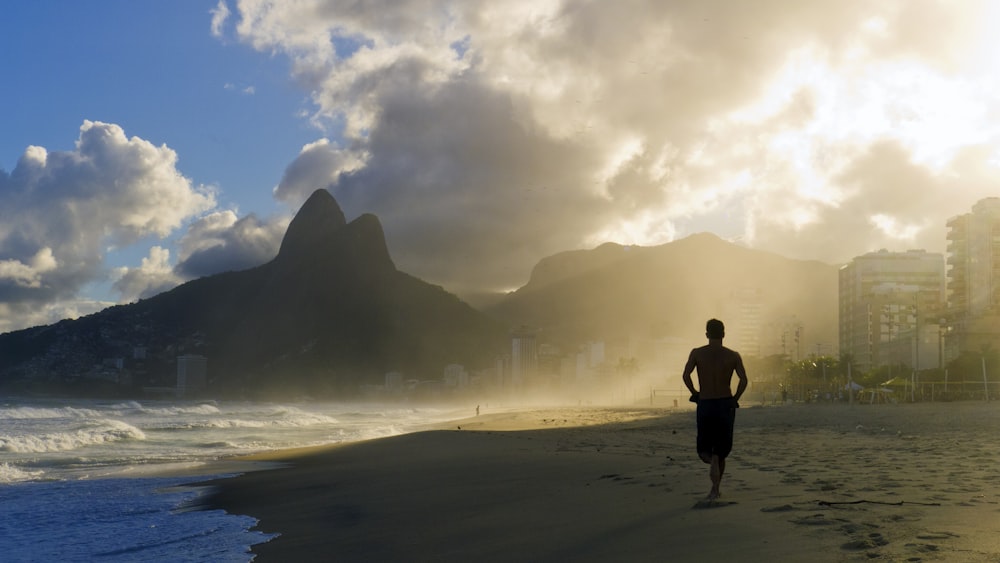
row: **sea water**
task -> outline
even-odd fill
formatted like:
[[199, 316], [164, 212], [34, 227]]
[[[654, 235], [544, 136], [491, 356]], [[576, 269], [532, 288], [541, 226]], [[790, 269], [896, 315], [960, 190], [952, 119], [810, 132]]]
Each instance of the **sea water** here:
[[[333, 403], [302, 403], [192, 402], [0, 399], [0, 561], [250, 561], [249, 547], [271, 537], [251, 530], [256, 520], [219, 511], [187, 510], [204, 491], [184, 485], [214, 477], [207, 464], [226, 456], [275, 449], [352, 441], [405, 433], [423, 424], [458, 418], [462, 413], [443, 409]], [[182, 470], [195, 477], [161, 477]]]

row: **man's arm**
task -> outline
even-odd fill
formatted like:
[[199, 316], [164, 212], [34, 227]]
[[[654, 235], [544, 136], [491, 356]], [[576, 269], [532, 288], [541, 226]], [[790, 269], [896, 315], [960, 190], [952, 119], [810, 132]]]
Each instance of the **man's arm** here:
[[698, 393], [694, 387], [691, 375], [696, 366], [695, 357], [695, 351], [692, 350], [686, 363], [684, 369], [682, 376], [683, 381], [689, 391], [693, 396]]
[[735, 368], [736, 374], [739, 380], [737, 389], [734, 396], [737, 402], [745, 391], [748, 385], [748, 379], [741, 356], [737, 352], [736, 361], [736, 366]]

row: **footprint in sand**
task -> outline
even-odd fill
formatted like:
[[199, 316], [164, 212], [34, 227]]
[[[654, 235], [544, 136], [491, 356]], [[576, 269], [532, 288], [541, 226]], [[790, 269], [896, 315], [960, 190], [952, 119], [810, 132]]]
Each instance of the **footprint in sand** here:
[[718, 499], [701, 499], [692, 506], [692, 509], [706, 509], [717, 508], [738, 504], [734, 501], [726, 501]]
[[637, 484], [637, 482], [633, 481], [634, 477], [617, 474], [604, 474], [599, 477], [598, 480], [611, 480], [617, 482], [623, 482], [623, 484]]
[[909, 543], [904, 546], [915, 550], [921, 553], [926, 553], [935, 552], [939, 550], [939, 546], [932, 544], [925, 544]]
[[883, 537], [880, 533], [875, 532], [868, 535], [868, 537], [855, 539], [841, 545], [841, 549], [853, 551], [856, 550], [866, 550], [881, 547], [888, 545], [889, 541]]
[[788, 503], [780, 506], [768, 507], [764, 507], [759, 510], [762, 512], [781, 512], [794, 511], [799, 510]]
[[[813, 526], [824, 526], [837, 524], [839, 519], [828, 519], [822, 514], [813, 514], [815, 515], [801, 517], [793, 519], [791, 522], [798, 525]], [[843, 523], [847, 521], [839, 521]]]

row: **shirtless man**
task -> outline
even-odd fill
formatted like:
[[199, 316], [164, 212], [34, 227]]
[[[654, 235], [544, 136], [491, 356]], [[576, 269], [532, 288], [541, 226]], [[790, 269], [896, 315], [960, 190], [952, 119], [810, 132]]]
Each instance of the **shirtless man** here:
[[[692, 350], [684, 368], [682, 379], [692, 395], [690, 400], [697, 403], [697, 451], [700, 458], [709, 465], [712, 487], [707, 499], [714, 500], [720, 496], [719, 488], [725, 468], [725, 460], [732, 448], [735, 413], [738, 403], [748, 384], [748, 380], [740, 354], [722, 345], [725, 332], [724, 325], [721, 320], [711, 319], [706, 324], [706, 336], [710, 342], [706, 345]], [[731, 390], [731, 380], [734, 373], [740, 378], [735, 395]], [[694, 388], [691, 375], [697, 369], [699, 389]]]

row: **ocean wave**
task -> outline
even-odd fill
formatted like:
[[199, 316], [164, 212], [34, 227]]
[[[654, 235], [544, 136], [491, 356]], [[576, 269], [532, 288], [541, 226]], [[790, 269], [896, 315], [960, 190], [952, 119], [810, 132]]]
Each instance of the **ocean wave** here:
[[297, 415], [284, 418], [217, 418], [189, 421], [158, 429], [165, 430], [192, 430], [202, 428], [220, 429], [239, 428], [296, 428], [314, 426], [327, 424], [332, 425], [338, 424], [338, 420], [330, 416], [308, 413], [302, 413]]
[[200, 403], [191, 405], [148, 406], [136, 401], [128, 401], [114, 405], [109, 408], [119, 411], [127, 411], [144, 415], [165, 416], [201, 415], [218, 414], [221, 413], [214, 401]]
[[270, 411], [263, 413], [265, 417], [274, 419], [281, 424], [293, 426], [304, 426], [316, 424], [336, 424], [341, 421], [331, 416], [303, 410], [293, 406], [281, 405], [273, 407]]
[[5, 462], [0, 464], [0, 484], [7, 484], [26, 481], [36, 480], [45, 473], [42, 471], [32, 471], [24, 470]]
[[131, 440], [145, 440], [146, 436], [142, 430], [124, 422], [108, 419], [99, 419], [91, 421], [85, 426], [75, 430], [37, 435], [13, 436], [0, 434], [0, 451], [23, 453], [40, 453], [73, 450], [87, 446]]
[[95, 418], [103, 416], [107, 416], [108, 413], [91, 409], [70, 407], [33, 407], [25, 406], [23, 407], [8, 407], [0, 408], [0, 420], [28, 420], [68, 418]]
[[140, 407], [138, 410], [143, 413], [164, 416], [197, 415], [203, 415], [220, 414], [220, 409], [216, 406], [208, 403], [196, 405], [186, 406], [156, 407]]

